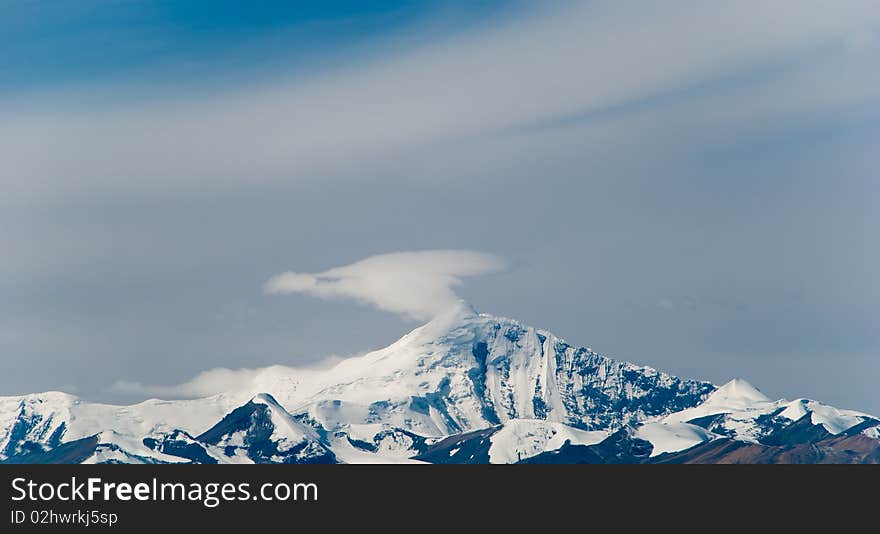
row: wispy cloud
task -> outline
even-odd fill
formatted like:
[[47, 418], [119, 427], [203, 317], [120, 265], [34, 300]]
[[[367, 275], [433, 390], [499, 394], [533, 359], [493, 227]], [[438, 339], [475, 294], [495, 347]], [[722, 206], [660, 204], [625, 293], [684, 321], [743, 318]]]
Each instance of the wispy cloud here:
[[[413, 50], [397, 51], [316, 78], [259, 83], [249, 88], [227, 88], [214, 94], [171, 95], [153, 101], [116, 99], [113, 105], [94, 105], [85, 110], [0, 109], [0, 142], [6, 148], [2, 184], [6, 193], [90, 189], [126, 191], [171, 184], [211, 184], [300, 179], [329, 169], [354, 168], [369, 157], [405, 153], [408, 148], [607, 109], [763, 67], [781, 60], [808, 56], [823, 47], [857, 42], [857, 48], [872, 47], [880, 24], [880, 12], [872, 0], [851, 0], [828, 4], [812, 0], [746, 1], [719, 4], [690, 1], [639, 4], [614, 2], [564, 3], [523, 18]], [[862, 67], [849, 70], [846, 82], [818, 95], [808, 92], [795, 101], [801, 111], [829, 105], [844, 106], [854, 99], [878, 98], [870, 54], [861, 54]], [[722, 126], [733, 124], [757, 103], [763, 121], [774, 121], [774, 103], [790, 108], [789, 96], [802, 86], [803, 74], [762, 102], [746, 99], [723, 102], [728, 113]]]
[[[153, 396], [161, 398], [197, 398], [210, 396], [218, 393], [246, 388], [250, 384], [254, 382], [264, 369], [234, 369], [218, 368], [201, 372], [189, 381], [183, 383], [171, 385], [149, 385], [134, 381], [118, 380], [108, 389], [112, 393], [141, 396]], [[277, 365], [277, 369], [284, 369]]]
[[154, 397], [170, 399], [189, 398], [202, 398], [223, 393], [232, 394], [241, 393], [247, 395], [272, 390], [276, 391], [296, 387], [296, 382], [321, 374], [321, 372], [334, 366], [344, 359], [358, 354], [346, 356], [330, 356], [312, 364], [294, 367], [282, 365], [275, 365], [257, 368], [217, 368], [201, 371], [189, 380], [177, 384], [165, 385], [144, 384], [136, 381], [118, 380], [108, 388], [108, 392], [127, 396]]
[[460, 284], [462, 278], [495, 272], [502, 268], [504, 262], [494, 255], [479, 252], [458, 250], [432, 250], [430, 251], [404, 252], [376, 255], [349, 265], [334, 268], [318, 273], [285, 272], [274, 276], [265, 283], [264, 290], [270, 294], [305, 294], [327, 299], [336, 298], [346, 298], [372, 305], [381, 310], [420, 320], [428, 319], [456, 304], [459, 299], [452, 288]]

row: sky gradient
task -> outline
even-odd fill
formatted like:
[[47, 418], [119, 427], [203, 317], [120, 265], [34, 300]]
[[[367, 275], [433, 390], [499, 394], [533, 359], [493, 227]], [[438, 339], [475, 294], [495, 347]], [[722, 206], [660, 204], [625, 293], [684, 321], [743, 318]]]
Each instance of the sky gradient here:
[[[377, 290], [363, 279], [378, 265], [387, 272], [431, 271], [410, 285], [441, 302], [460, 295], [482, 311], [516, 318], [603, 353], [716, 384], [741, 376], [774, 397], [807, 397], [880, 415], [877, 381], [880, 376], [880, 250], [872, 233], [879, 227], [880, 170], [880, 13], [875, 2], [764, 1], [635, 3], [599, 2], [265, 2], [257, 9], [233, 2], [72, 1], [11, 3], [0, 25], [0, 136], [4, 170], [0, 178], [0, 347], [2, 396], [59, 388], [95, 400], [129, 402], [146, 398], [149, 389], [122, 384], [173, 386], [208, 369], [307, 364], [388, 345], [433, 312], [408, 289]], [[375, 256], [433, 250], [468, 252], [422, 262], [423, 255]], [[266, 282], [285, 271], [299, 275], [268, 291]]]

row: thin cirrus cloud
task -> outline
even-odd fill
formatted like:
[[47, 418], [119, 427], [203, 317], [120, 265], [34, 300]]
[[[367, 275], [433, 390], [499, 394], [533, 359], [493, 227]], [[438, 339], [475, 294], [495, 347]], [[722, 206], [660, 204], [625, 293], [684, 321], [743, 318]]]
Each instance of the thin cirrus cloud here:
[[[564, 3], [541, 7], [522, 17], [410, 50], [403, 46], [308, 79], [284, 77], [202, 94], [167, 94], [152, 99], [124, 98], [125, 86], [104, 85], [89, 89], [114, 95], [113, 104], [50, 110], [33, 105], [12, 109], [0, 107], [0, 141], [6, 148], [5, 168], [14, 170], [0, 179], [7, 195], [86, 192], [96, 189], [129, 192], [172, 184], [247, 184], [268, 180], [295, 180], [362, 164], [365, 159], [405, 154], [409, 148], [613, 109], [716, 80], [753, 72], [776, 62], [801, 62], [829, 46], [876, 50], [880, 13], [873, 1], [855, 0], [827, 3], [810, 0], [746, 1], [719, 4], [690, 1], [639, 4], [614, 2]], [[781, 107], [785, 114], [844, 108], [878, 100], [872, 53], [859, 53], [843, 84], [801, 95], [792, 111], [790, 96], [802, 87], [803, 73], [795, 70], [789, 84], [778, 83], [757, 118], [751, 113], [755, 99], [733, 97], [719, 104], [731, 112], [711, 127], [724, 127], [757, 120], [776, 121]], [[58, 100], [69, 103], [68, 94], [59, 89]]]
[[264, 291], [270, 295], [303, 294], [326, 299], [352, 299], [410, 319], [421, 320], [429, 319], [453, 306], [460, 300], [452, 288], [462, 283], [462, 278], [497, 272], [505, 266], [501, 258], [482, 252], [459, 250], [432, 250], [428, 251], [402, 252], [375, 255], [351, 264], [316, 273], [285, 272], [272, 277], [264, 284]]

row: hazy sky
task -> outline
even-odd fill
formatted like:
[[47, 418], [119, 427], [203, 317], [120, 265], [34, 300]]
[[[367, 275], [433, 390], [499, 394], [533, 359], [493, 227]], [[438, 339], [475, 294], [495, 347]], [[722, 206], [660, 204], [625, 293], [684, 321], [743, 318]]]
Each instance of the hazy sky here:
[[880, 252], [874, 232], [880, 225], [880, 11], [875, 0], [827, 2], [808, 0], [622, 2], [264, 2], [72, 0], [65, 2], [9, 2], [0, 21], [0, 354], [0, 395], [59, 389], [97, 400], [134, 401], [211, 369], [311, 363], [387, 345], [459, 295], [486, 312], [513, 317], [609, 355], [720, 383], [738, 375], [775, 397], [807, 397], [880, 414], [880, 283]]

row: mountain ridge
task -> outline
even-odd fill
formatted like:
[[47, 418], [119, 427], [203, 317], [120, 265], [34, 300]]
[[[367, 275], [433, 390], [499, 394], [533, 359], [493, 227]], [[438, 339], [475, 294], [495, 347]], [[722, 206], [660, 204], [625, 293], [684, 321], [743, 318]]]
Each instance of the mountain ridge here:
[[[300, 463], [445, 461], [455, 458], [471, 463], [475, 458], [504, 463], [523, 461], [564, 449], [566, 458], [651, 460], [725, 439], [760, 446], [794, 446], [796, 440], [819, 442], [862, 425], [864, 439], [880, 442], [877, 418], [860, 412], [841, 410], [807, 399], [773, 401], [743, 379], [735, 379], [719, 387], [708, 382], [682, 379], [649, 367], [605, 357], [586, 347], [575, 347], [545, 330], [529, 327], [513, 319], [479, 313], [464, 302], [384, 348], [341, 361], [328, 370], [273, 368], [245, 388], [198, 399], [172, 401], [151, 399], [127, 407], [93, 403], [59, 392], [0, 398], [0, 461], [23, 462], [46, 460], [62, 446], [81, 441], [77, 461], [236, 463]], [[454, 445], [456, 435], [469, 452], [466, 459]], [[614, 452], [614, 447], [634, 448], [639, 454]]]

